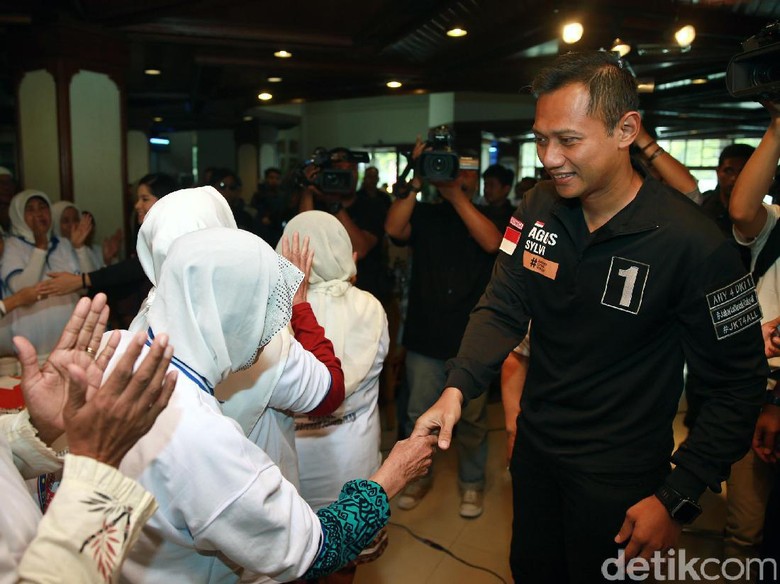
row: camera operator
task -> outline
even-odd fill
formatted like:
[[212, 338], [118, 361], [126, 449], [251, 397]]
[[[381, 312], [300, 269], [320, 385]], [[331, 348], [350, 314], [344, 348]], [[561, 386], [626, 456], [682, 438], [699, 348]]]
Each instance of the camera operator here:
[[308, 183], [301, 196], [299, 212], [316, 209], [329, 212], [340, 221], [347, 231], [354, 250], [357, 256], [357, 278], [355, 286], [372, 294], [384, 304], [390, 289], [387, 273], [383, 260], [381, 243], [384, 237], [384, 222], [387, 211], [387, 204], [379, 197], [358, 196], [356, 191], [357, 181], [357, 159], [355, 154], [342, 146], [328, 151], [329, 159], [326, 163], [329, 169], [350, 171], [352, 175], [352, 182], [346, 189], [339, 188], [337, 192], [328, 192], [324, 186], [319, 187], [315, 184], [317, 175], [325, 171], [314, 163], [308, 165], [304, 170]]
[[[412, 181], [391, 205], [385, 224], [386, 233], [398, 244], [412, 246], [413, 256], [408, 309], [404, 330], [403, 345], [407, 348], [406, 370], [409, 395], [407, 433], [411, 432], [418, 417], [436, 401], [445, 378], [445, 361], [456, 354], [471, 311], [485, 289], [501, 240], [502, 226], [490, 220], [483, 209], [471, 203], [479, 182], [478, 171], [461, 167], [454, 181], [434, 183], [442, 199], [434, 203], [418, 203], [415, 196], [422, 184], [417, 172]], [[482, 512], [485, 461], [487, 453], [485, 395], [466, 406], [457, 434], [461, 496], [460, 514], [464, 517], [478, 517]], [[398, 503], [400, 509], [413, 509], [430, 488], [432, 480], [431, 473], [426, 477], [408, 486]], [[417, 160], [427, 146], [418, 139], [412, 157]]]

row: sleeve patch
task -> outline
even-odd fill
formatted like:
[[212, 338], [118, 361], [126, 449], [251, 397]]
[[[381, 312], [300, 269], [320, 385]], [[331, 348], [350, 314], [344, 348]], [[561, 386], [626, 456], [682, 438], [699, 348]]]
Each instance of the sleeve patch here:
[[507, 226], [499, 250], [512, 256], [515, 251], [521, 236], [521, 232]]
[[754, 283], [751, 273], [726, 286], [706, 295], [711, 320], [718, 340], [722, 340], [740, 332], [754, 323], [761, 321], [762, 313], [758, 301]]

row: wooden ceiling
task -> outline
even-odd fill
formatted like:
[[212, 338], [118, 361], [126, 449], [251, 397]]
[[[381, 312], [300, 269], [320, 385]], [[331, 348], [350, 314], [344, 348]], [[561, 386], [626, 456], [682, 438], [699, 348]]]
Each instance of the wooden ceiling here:
[[[580, 18], [586, 33], [573, 48], [609, 48], [617, 36], [635, 47], [626, 58], [638, 78], [653, 81], [656, 91], [642, 95], [642, 107], [651, 123], [663, 127], [668, 135], [721, 135], [736, 132], [760, 133], [765, 125], [765, 113], [733, 100], [726, 91], [723, 75], [730, 57], [740, 51], [740, 43], [780, 16], [778, 0], [636, 0], [573, 2], [562, 0], [278, 0], [35, 0], [14, 2], [0, 1], [0, 28], [16, 32], [47, 23], [63, 22], [98, 28], [127, 41], [130, 62], [126, 73], [129, 127], [150, 130], [159, 115], [168, 130], [236, 126], [257, 100], [260, 91], [273, 93], [273, 104], [416, 92], [473, 91], [516, 94], [529, 84], [535, 73], [566, 45], [557, 42], [562, 22], [571, 17]], [[690, 50], [684, 53], [674, 44], [673, 33], [682, 23], [696, 26], [696, 38]], [[529, 120], [507, 120], [506, 134], [530, 127]], [[457, 39], [448, 38], [444, 32], [455, 24], [468, 30], [468, 36]], [[7, 47], [3, 56], [8, 67], [20, 47]], [[384, 85], [390, 78], [403, 82], [402, 88], [392, 91]], [[278, 59], [272, 54], [281, 48], [293, 53], [290, 59]], [[160, 76], [145, 75], [145, 68], [161, 69]], [[707, 83], [691, 84], [690, 79], [708, 79]], [[270, 83], [268, 77], [282, 77], [282, 82]]]

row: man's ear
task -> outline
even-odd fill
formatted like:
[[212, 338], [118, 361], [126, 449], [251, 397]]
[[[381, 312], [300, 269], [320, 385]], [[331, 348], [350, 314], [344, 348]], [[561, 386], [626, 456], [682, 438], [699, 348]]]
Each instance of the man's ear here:
[[635, 141], [641, 127], [641, 115], [636, 111], [630, 111], [623, 115], [618, 125], [617, 131], [620, 139], [620, 146], [627, 148]]

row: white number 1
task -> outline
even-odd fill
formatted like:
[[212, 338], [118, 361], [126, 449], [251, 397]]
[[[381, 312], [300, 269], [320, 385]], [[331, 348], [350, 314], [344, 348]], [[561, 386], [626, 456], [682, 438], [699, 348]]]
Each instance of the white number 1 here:
[[635, 265], [627, 269], [622, 269], [618, 270], [618, 275], [625, 278], [622, 294], [619, 303], [621, 306], [630, 307], [639, 270]]

